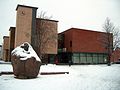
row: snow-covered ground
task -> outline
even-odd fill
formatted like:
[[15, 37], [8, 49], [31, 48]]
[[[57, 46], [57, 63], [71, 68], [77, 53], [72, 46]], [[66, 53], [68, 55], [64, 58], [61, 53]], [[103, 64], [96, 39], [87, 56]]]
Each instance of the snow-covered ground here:
[[[113, 64], [112, 66], [102, 65], [74, 65], [70, 67], [67, 65], [54, 65], [50, 64], [48, 65], [42, 65], [40, 71], [41, 72], [60, 72], [67, 71], [70, 73], [68, 74], [50, 75], [38, 75], [38, 78], [32, 79], [18, 79], [14, 78], [14, 75], [4, 75], [0, 76], [0, 90], [120, 90], [120, 64]], [[11, 64], [0, 64], [0, 72], [3, 71], [12, 71], [12, 67]]]

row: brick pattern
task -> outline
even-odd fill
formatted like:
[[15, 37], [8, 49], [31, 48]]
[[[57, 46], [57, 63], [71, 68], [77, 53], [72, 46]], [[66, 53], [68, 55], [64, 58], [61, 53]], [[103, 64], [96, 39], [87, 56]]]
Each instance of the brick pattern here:
[[98, 53], [107, 53], [107, 52], [105, 48], [100, 40], [105, 33], [103, 32], [92, 31], [88, 30], [73, 28], [70, 29], [60, 34], [62, 34], [64, 33], [64, 48], [66, 48], [67, 52], [83, 52]]
[[8, 61], [9, 61], [9, 37], [8, 36], [4, 36], [3, 39], [3, 60]]
[[[39, 50], [39, 52], [47, 54], [57, 54], [57, 37], [58, 39], [57, 32], [57, 21], [44, 19], [37, 19], [36, 22], [36, 28], [37, 36], [41, 35], [41, 37], [39, 40], [36, 36], [36, 40], [38, 40], [36, 44], [37, 50]], [[39, 42], [41, 42], [41, 46], [39, 46], [41, 47], [37, 46]]]
[[32, 27], [32, 8], [18, 7], [17, 11], [16, 26], [15, 41], [15, 47], [19, 46], [20, 45], [24, 42], [28, 42], [31, 43], [31, 33], [32, 29], [31, 31]]

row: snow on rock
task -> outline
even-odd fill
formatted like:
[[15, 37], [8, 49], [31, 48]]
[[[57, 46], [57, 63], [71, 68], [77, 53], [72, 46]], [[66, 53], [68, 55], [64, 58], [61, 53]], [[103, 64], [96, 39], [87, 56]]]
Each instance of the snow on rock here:
[[18, 47], [13, 50], [11, 56], [11, 60], [13, 68], [14, 75], [18, 78], [26, 79], [29, 78], [36, 78], [39, 73], [40, 68], [41, 64], [42, 64], [40, 59], [37, 55], [35, 51], [34, 51], [32, 47], [29, 43], [26, 42], [24, 43]]
[[33, 49], [31, 45], [27, 42], [26, 42], [21, 45], [17, 47], [12, 51], [12, 55], [16, 55], [16, 56], [20, 57], [20, 60], [27, 60], [28, 58], [35, 57], [37, 61], [41, 61], [37, 54], [36, 53]]

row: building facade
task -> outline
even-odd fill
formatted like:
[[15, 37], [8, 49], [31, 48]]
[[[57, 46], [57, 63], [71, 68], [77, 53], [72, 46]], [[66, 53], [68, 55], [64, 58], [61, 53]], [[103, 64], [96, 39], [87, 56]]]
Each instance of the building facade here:
[[120, 48], [116, 48], [113, 52], [111, 56], [111, 62], [120, 62]]
[[40, 18], [36, 18], [36, 32], [35, 36], [36, 36], [35, 40], [36, 40], [34, 44], [36, 52], [41, 55], [45, 56], [45, 60], [44, 58], [45, 63], [49, 63], [49, 62], [53, 63], [54, 61], [54, 57], [56, 56], [58, 47], [57, 48], [58, 44], [58, 41], [57, 43], [58, 39], [58, 34], [57, 30], [58, 24], [57, 26], [58, 21], [54, 20], [44, 19]]
[[48, 63], [49, 61], [48, 59], [51, 59], [53, 62], [53, 58], [56, 56], [57, 52], [57, 35], [58, 37], [57, 32], [57, 25], [58, 21], [54, 20], [44, 19], [40, 18], [36, 18], [37, 9], [39, 8], [35, 7], [34, 7], [22, 5], [18, 5], [16, 9], [17, 12], [15, 13], [17, 14], [16, 17], [16, 27], [10, 27], [9, 32], [10, 30], [10, 40], [8, 41], [9, 43], [9, 52], [8, 57], [6, 56], [8, 55], [4, 55], [4, 59], [7, 58], [9, 58], [10, 61], [11, 59], [11, 51], [18, 46], [25, 42], [27, 42], [31, 44], [34, 49], [37, 53], [40, 58], [42, 53], [43, 54], [44, 54], [46, 58], [46, 59], [42, 59], [43, 64], [44, 63]]
[[7, 62], [8, 60], [9, 62], [9, 51], [10, 53], [9, 46], [9, 36], [4, 36], [3, 39], [3, 58], [2, 59]]
[[2, 45], [0, 45], [0, 60], [2, 60]]
[[9, 51], [10, 49], [9, 56], [9, 61], [11, 61], [11, 53], [15, 46], [14, 47], [15, 41], [15, 27], [10, 27], [9, 30]]
[[58, 48], [59, 48], [58, 51], [59, 62], [62, 63], [68, 63], [70, 59], [73, 63], [78, 64], [91, 64], [106, 63], [107, 59], [107, 51], [105, 47], [104, 47], [102, 42], [100, 41], [102, 37], [102, 35], [106, 35], [105, 34], [104, 32], [92, 31], [83, 29], [71, 28], [61, 33], [59, 33], [59, 38], [58, 43], [59, 41]]
[[[58, 21], [54, 20], [45, 19], [41, 18], [36, 18], [37, 9], [39, 8], [35, 7], [34, 7], [22, 5], [18, 5], [16, 9], [17, 13], [16, 18], [16, 27], [10, 27], [9, 32], [10, 30], [10, 36], [9, 40], [8, 37], [4, 37], [3, 52], [3, 58], [6, 62], [7, 61], [11, 59], [10, 55], [12, 50], [23, 43], [26, 42], [30, 43], [34, 49], [37, 53], [40, 58], [41, 58], [41, 55], [46, 56], [42, 60], [43, 63], [54, 63], [56, 59], [57, 61], [61, 63], [67, 63], [70, 61], [71, 61], [76, 64], [91, 64], [106, 63], [108, 57], [108, 52], [104, 46], [101, 40], [102, 37], [107, 35], [106, 34], [105, 32], [92, 31], [83, 29], [73, 28], [71, 28], [61, 33], [57, 34]], [[7, 42], [9, 44], [6, 44], [6, 40]], [[112, 44], [112, 39], [111, 42]]]
[[17, 13], [16, 21], [16, 25], [15, 38], [15, 47], [19, 46], [20, 45], [24, 42], [29, 42], [32, 46], [32, 41], [35, 41], [31, 39], [33, 39], [33, 35], [36, 29], [36, 24], [35, 26], [36, 22], [36, 10], [39, 8], [35, 7], [20, 5], [18, 5], [16, 9]]

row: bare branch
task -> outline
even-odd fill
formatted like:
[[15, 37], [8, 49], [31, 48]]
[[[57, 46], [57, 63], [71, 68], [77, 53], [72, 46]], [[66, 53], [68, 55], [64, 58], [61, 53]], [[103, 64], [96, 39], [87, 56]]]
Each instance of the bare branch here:
[[38, 18], [45, 19], [52, 19], [52, 15], [50, 16], [45, 15], [47, 14], [47, 12], [41, 11], [40, 16], [39, 14]]
[[108, 17], [107, 17], [104, 24], [103, 25], [103, 31], [106, 32], [106, 35], [102, 35], [101, 37], [101, 41], [102, 45], [106, 48], [108, 55], [108, 65], [110, 62], [110, 58], [111, 54], [113, 51], [114, 50], [120, 45], [120, 35], [119, 37], [120, 33], [120, 32], [118, 28], [117, 29]]
[[[47, 53], [46, 53], [48, 49], [48, 44], [50, 48], [51, 47], [53, 47], [49, 45], [53, 45], [48, 43], [52, 41], [55, 42], [57, 39], [56, 34], [54, 34], [54, 31], [56, 31], [52, 28], [55, 28], [54, 25], [55, 27], [54, 22], [53, 24], [50, 20], [51, 17], [46, 16], [46, 12], [44, 12], [42, 11], [38, 19], [37, 18], [38, 23], [35, 24], [37, 24], [36, 33], [36, 43], [37, 41], [36, 46], [37, 50], [39, 54], [39, 56], [41, 59], [45, 59], [44, 58]], [[56, 45], [55, 43], [54, 45]]]

